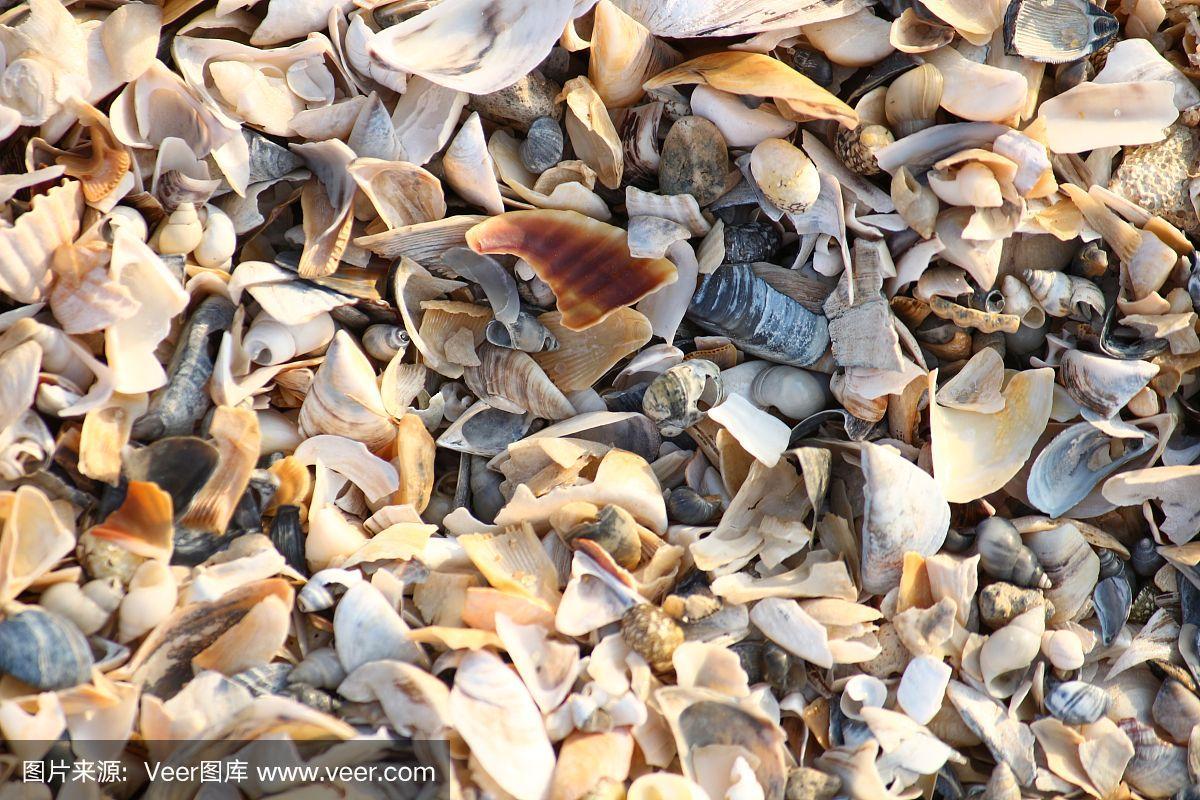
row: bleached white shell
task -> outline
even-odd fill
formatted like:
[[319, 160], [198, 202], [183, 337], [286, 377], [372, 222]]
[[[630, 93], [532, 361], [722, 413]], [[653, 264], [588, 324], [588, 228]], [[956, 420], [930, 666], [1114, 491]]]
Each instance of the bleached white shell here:
[[906, 667], [897, 690], [897, 701], [902, 709], [915, 721], [921, 724], [928, 724], [941, 709], [946, 687], [952, 674], [952, 668], [941, 660], [928, 655], [917, 655]]
[[1009, 624], [990, 635], [979, 652], [979, 663], [987, 690], [992, 696], [1001, 698], [1010, 696], [1014, 692], [1040, 650], [1042, 637], [1045, 627], [1045, 611], [1040, 605], [1014, 618]]

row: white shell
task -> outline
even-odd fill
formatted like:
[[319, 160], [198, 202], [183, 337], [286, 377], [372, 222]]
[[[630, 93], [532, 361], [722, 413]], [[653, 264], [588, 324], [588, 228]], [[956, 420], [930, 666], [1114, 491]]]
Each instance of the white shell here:
[[928, 724], [941, 709], [947, 685], [952, 674], [952, 668], [941, 660], [928, 655], [917, 655], [906, 667], [897, 690], [897, 701], [903, 710], [915, 721], [921, 724]]

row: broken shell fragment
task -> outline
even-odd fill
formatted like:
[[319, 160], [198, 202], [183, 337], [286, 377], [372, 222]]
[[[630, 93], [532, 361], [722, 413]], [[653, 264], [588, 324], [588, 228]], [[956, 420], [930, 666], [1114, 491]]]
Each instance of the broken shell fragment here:
[[1115, 17], [1087, 0], [1076, 0], [1047, 4], [1031, 0], [1015, 0], [1006, 10], [1003, 28], [1006, 53], [1038, 62], [1057, 64], [1082, 58], [1104, 47], [1118, 32], [1118, 23]]
[[643, 297], [676, 280], [676, 268], [667, 259], [639, 259], [629, 256], [625, 233], [620, 229], [571, 211], [538, 210], [509, 212], [489, 219], [467, 231], [467, 243], [478, 253], [507, 253], [524, 259], [555, 294], [564, 325], [571, 330], [584, 330], [602, 321], [619, 308], [630, 305]]

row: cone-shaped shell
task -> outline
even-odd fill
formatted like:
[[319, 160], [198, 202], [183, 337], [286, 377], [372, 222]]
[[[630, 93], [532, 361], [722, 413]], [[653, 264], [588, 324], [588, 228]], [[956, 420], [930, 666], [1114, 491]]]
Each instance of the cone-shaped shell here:
[[375, 378], [375, 371], [370, 362], [348, 333], [342, 330], [335, 335], [300, 410], [299, 421], [301, 430], [307, 437], [324, 433], [342, 436], [362, 442], [372, 451], [392, 442], [394, 428], [385, 410]]
[[862, 584], [865, 591], [881, 595], [899, 584], [905, 553], [910, 551], [930, 556], [936, 553], [944, 541], [949, 526], [950, 510], [938, 485], [930, 475], [889, 448], [864, 442], [861, 450], [863, 473], [866, 480], [862, 538]]
[[627, 306], [677, 279], [676, 267], [667, 259], [640, 259], [629, 256], [626, 231], [572, 211], [537, 210], [509, 212], [489, 219], [471, 228], [466, 235], [467, 244], [476, 252], [488, 254], [503, 253], [519, 256], [529, 264], [537, 276], [548, 284], [556, 297], [564, 326], [572, 330], [584, 330], [602, 321], [619, 308]]
[[755, 274], [751, 266], [746, 264], [729, 264], [704, 277], [688, 308], [687, 316], [706, 330], [729, 337], [743, 351], [774, 361], [795, 366], [805, 366], [813, 363], [825, 353], [829, 345], [828, 325], [824, 317], [812, 313], [798, 302], [776, 290]]
[[516, 414], [528, 412], [543, 419], [562, 420], [575, 415], [574, 407], [528, 354], [485, 343], [479, 347], [480, 365], [465, 369], [464, 378], [467, 385], [478, 397], [494, 407]]

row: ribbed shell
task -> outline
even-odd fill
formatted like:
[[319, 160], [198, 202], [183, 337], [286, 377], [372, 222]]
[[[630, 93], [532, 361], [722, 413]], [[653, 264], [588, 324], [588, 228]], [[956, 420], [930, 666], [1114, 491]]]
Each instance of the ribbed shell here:
[[19, 303], [31, 303], [41, 298], [51, 257], [56, 249], [64, 243], [72, 241], [79, 232], [83, 201], [79, 182], [69, 181], [33, 198], [30, 211], [19, 216], [13, 225], [0, 231], [0, 290]]
[[544, 210], [510, 212], [492, 217], [470, 229], [465, 237], [471, 248], [480, 253], [502, 253], [519, 256], [529, 263], [536, 275], [548, 284], [556, 297], [563, 325], [572, 330], [584, 330], [602, 321], [619, 308], [627, 306], [677, 279], [675, 266], [665, 258], [647, 259], [630, 257], [625, 231], [575, 212]]
[[539, 320], [558, 341], [558, 349], [536, 353], [532, 356], [556, 385], [565, 393], [589, 388], [620, 360], [635, 352], [650, 340], [652, 333], [650, 323], [643, 315], [632, 309], [620, 309], [607, 319], [584, 333], [575, 332], [563, 325], [561, 313], [551, 312], [539, 316]]
[[464, 380], [473, 393], [490, 405], [514, 413], [528, 412], [538, 418], [560, 420], [575, 416], [574, 407], [528, 354], [495, 346], [490, 343], [483, 343], [478, 350], [481, 363], [478, 367], [468, 367], [464, 373]]
[[775, 362], [801, 366], [812, 364], [824, 354], [830, 343], [828, 328], [825, 318], [812, 313], [792, 299], [780, 293], [754, 274], [752, 268], [745, 264], [729, 264], [704, 277], [687, 311], [688, 317], [705, 329], [728, 337], [744, 351]]
[[41, 690], [54, 690], [72, 687], [89, 680], [93, 660], [89, 646], [82, 633], [70, 622], [56, 614], [34, 608], [15, 615], [0, 623], [0, 673], [10, 675]]
[[1096, 52], [1114, 36], [1119, 27], [1116, 18], [1088, 0], [1056, 0], [1052, 3], [1041, 0], [1014, 0], [1008, 7], [1003, 25], [1006, 52], [1011, 55], [1019, 55], [1036, 62], [1057, 64], [1075, 60]]

